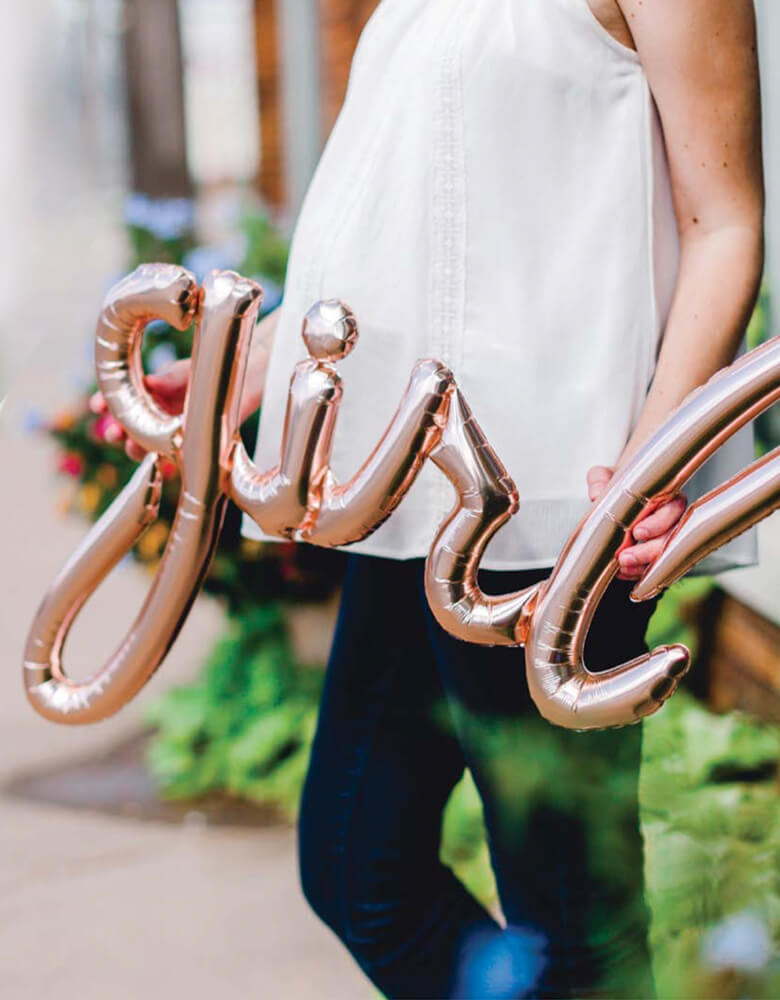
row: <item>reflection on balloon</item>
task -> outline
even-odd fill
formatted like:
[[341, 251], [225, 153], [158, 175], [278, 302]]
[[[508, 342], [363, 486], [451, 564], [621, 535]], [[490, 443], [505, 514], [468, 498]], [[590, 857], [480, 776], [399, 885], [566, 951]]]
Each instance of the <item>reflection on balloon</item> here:
[[[548, 581], [512, 595], [483, 595], [476, 578], [487, 543], [518, 510], [518, 491], [478, 425], [449, 370], [435, 359], [418, 361], [394, 416], [370, 456], [346, 483], [339, 485], [330, 467], [332, 444], [343, 389], [335, 364], [356, 347], [359, 331], [353, 313], [339, 299], [318, 303], [306, 314], [302, 334], [310, 356], [295, 367], [290, 384], [279, 462], [270, 470], [257, 469], [240, 440], [238, 422], [250, 341], [262, 295], [260, 286], [232, 272], [212, 272], [199, 290], [192, 275], [182, 268], [158, 264], [141, 267], [110, 292], [97, 326], [95, 357], [98, 380], [112, 414], [148, 454], [131, 480], [53, 582], [34, 619], [24, 653], [25, 686], [34, 709], [54, 722], [85, 723], [107, 717], [127, 703], [156, 671], [174, 641], [207, 574], [216, 547], [228, 498], [251, 516], [266, 534], [329, 546], [349, 545], [376, 530], [402, 501], [428, 458], [454, 485], [455, 505], [435, 536], [426, 566], [426, 593], [434, 615], [443, 627], [464, 641], [526, 647], [526, 673], [532, 697], [544, 718], [567, 728], [586, 729], [625, 725], [652, 713], [672, 694], [689, 663], [685, 647], [663, 647], [633, 661], [594, 673], [583, 662], [582, 653], [590, 622], [637, 520], [671, 497], [728, 436], [780, 397], [780, 337], [745, 356], [691, 395], [619, 475], [569, 538]], [[176, 462], [181, 474], [181, 495], [168, 542], [146, 602], [118, 649], [105, 665], [83, 683], [67, 678], [62, 662], [63, 643], [80, 608], [158, 514], [161, 459]], [[645, 600], [681, 576], [700, 559], [780, 506], [780, 449], [691, 506], [631, 596]], [[183, 331], [196, 318], [192, 374], [182, 417], [163, 414], [144, 390], [139, 348], [145, 325], [160, 317]]]

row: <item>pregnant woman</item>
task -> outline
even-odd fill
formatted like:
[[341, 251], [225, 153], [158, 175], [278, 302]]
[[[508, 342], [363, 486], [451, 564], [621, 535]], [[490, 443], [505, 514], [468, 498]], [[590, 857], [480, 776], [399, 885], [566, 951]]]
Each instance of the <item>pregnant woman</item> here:
[[[361, 343], [342, 367], [345, 391], [331, 462], [338, 477], [349, 478], [379, 440], [418, 357], [435, 357], [451, 367], [476, 417], [518, 487], [522, 508], [487, 548], [481, 584], [491, 593], [520, 589], [548, 575], [566, 538], [615, 473], [689, 392], [734, 359], [755, 301], [763, 264], [763, 190], [754, 10], [748, 0], [382, 0], [364, 31], [354, 61], [346, 100], [310, 188], [294, 236], [283, 306], [257, 328], [245, 393], [245, 414], [263, 405], [256, 460], [266, 469], [277, 461], [289, 376], [305, 351], [299, 334], [302, 316], [316, 299], [339, 296], [353, 308], [361, 325]], [[637, 799], [642, 728], [575, 734], [541, 721], [528, 698], [519, 651], [462, 644], [440, 630], [424, 602], [423, 558], [453, 498], [436, 468], [427, 467], [400, 508], [373, 536], [353, 546], [300, 816], [300, 863], [304, 894], [382, 993], [390, 997], [652, 997]], [[627, 595], [685, 508], [678, 496], [639, 523], [594, 619], [585, 654], [593, 670], [642, 654], [653, 601], [634, 606]], [[468, 766], [482, 799], [502, 913], [487, 912], [439, 859], [442, 811], [450, 793]], [[751, 434], [743, 431], [688, 485], [690, 496], [748, 464]], [[163, 407], [180, 410], [188, 380], [187, 361], [146, 382]], [[751, 532], [720, 550], [709, 571], [755, 561]], [[263, 537], [247, 518], [244, 533]]]

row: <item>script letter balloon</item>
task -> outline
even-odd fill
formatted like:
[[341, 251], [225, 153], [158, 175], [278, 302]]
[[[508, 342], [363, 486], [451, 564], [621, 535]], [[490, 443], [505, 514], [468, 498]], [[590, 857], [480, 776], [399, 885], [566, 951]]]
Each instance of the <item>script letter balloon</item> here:
[[428, 602], [439, 624], [459, 639], [486, 645], [517, 645], [521, 642], [538, 587], [534, 586], [513, 594], [498, 596], [484, 595], [477, 582], [479, 565], [490, 538], [519, 510], [517, 489], [485, 437], [461, 393], [453, 389], [447, 419], [441, 440], [432, 453], [432, 460], [451, 482], [456, 494], [455, 506], [440, 528], [426, 562], [425, 585]]
[[[679, 645], [662, 647], [629, 663], [593, 674], [583, 663], [584, 641], [598, 601], [617, 569], [617, 554], [629, 541], [631, 529], [641, 516], [678, 492], [687, 479], [735, 431], [780, 398], [780, 338], [776, 338], [738, 360], [691, 394], [612, 482], [604, 495], [570, 538], [536, 604], [526, 645], [526, 670], [531, 695], [543, 717], [558, 725], [576, 730], [627, 725], [655, 712], [675, 691], [690, 662], [687, 648]], [[646, 597], [679, 576], [710, 551], [770, 513], [780, 502], [778, 486], [778, 456], [773, 454], [695, 504], [669, 540], [665, 551], [634, 589], [635, 598]]]
[[[121, 708], [157, 670], [183, 623], [211, 565], [229, 497], [269, 535], [333, 547], [355, 543], [377, 530], [401, 503], [429, 458], [455, 490], [455, 504], [433, 541], [426, 564], [425, 591], [436, 621], [460, 640], [488, 645], [523, 646], [530, 692], [541, 714], [554, 724], [573, 729], [595, 729], [630, 724], [656, 711], [675, 690], [690, 661], [685, 646], [665, 646], [633, 661], [594, 673], [582, 660], [590, 622], [638, 520], [675, 495], [693, 472], [735, 431], [780, 398], [780, 337], [749, 353], [692, 394], [612, 482], [566, 543], [548, 580], [516, 593], [486, 596], [478, 585], [479, 566], [490, 539], [519, 510], [518, 490], [483, 433], [448, 368], [435, 359], [418, 360], [395, 414], [362, 467], [342, 486], [331, 468], [332, 446], [344, 388], [334, 365], [356, 347], [359, 327], [350, 309], [337, 298], [315, 304], [305, 318], [302, 332], [309, 356], [293, 370], [278, 464], [259, 470], [240, 441], [238, 422], [251, 336], [263, 293], [258, 285], [232, 272], [212, 272], [200, 290], [189, 271], [168, 265], [144, 265], [112, 289], [98, 322], [95, 351], [97, 378], [112, 414], [149, 455], [55, 580], [35, 616], [24, 653], [25, 689], [36, 711], [57, 722], [81, 723], [99, 720]], [[157, 515], [161, 491], [160, 456], [176, 462], [183, 486], [166, 548], [144, 606], [113, 657], [87, 681], [68, 679], [61, 659], [67, 634], [82, 605]], [[780, 506], [780, 448], [691, 506], [631, 595], [637, 601], [655, 595], [715, 549]], [[182, 417], [164, 414], [144, 390], [140, 342], [147, 322], [160, 317], [182, 331], [197, 317], [190, 383]]]
[[279, 465], [265, 473], [256, 467], [241, 444], [236, 448], [231, 483], [231, 497], [268, 534], [299, 539], [327, 547], [346, 545], [367, 537], [384, 522], [403, 499], [440, 438], [453, 379], [451, 372], [437, 361], [423, 360], [417, 363], [395, 415], [365, 463], [346, 484], [339, 485], [329, 465], [343, 387], [334, 364], [353, 350], [359, 337], [354, 314], [338, 299], [317, 303], [305, 317], [302, 334], [310, 356], [297, 365], [290, 384]]
[[33, 707], [49, 720], [73, 724], [95, 722], [114, 713], [130, 700], [155, 672], [179, 632], [211, 562], [224, 515], [229, 458], [236, 436], [240, 390], [232, 360], [240, 342], [249, 338], [261, 300], [260, 286], [228, 271], [209, 275], [203, 289], [204, 304], [194, 343], [192, 377], [182, 421], [163, 417], [143, 390], [139, 343], [146, 323], [159, 315], [185, 328], [201, 300], [193, 277], [181, 268], [146, 265], [110, 293], [98, 325], [98, 368], [111, 411], [142, 446], [155, 445], [179, 465], [182, 479], [180, 499], [164, 553], [150, 591], [134, 623], [110, 660], [88, 680], [79, 683], [66, 676], [61, 656], [67, 634], [81, 606], [155, 516], [160, 485], [156, 452], [148, 455], [129, 484], [95, 526], [53, 584], [38, 611], [29, 634], [24, 659], [26, 692]]

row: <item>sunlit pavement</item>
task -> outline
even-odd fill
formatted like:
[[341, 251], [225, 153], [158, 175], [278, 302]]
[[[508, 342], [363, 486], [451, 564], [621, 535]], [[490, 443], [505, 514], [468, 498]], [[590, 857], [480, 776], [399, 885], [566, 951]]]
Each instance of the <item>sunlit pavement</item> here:
[[[374, 995], [347, 957], [306, 908], [298, 887], [292, 829], [253, 830], [158, 824], [22, 802], [0, 793], [0, 993], [9, 1000], [55, 994], [62, 1000], [188, 997], [244, 1000], [252, 995], [297, 999], [370, 997]], [[87, 373], [90, 335], [106, 284], [122, 270], [126, 252], [119, 224], [122, 186], [117, 164], [109, 161], [96, 170], [67, 103], [67, 86], [53, 87], [46, 47], [56, 27], [42, 5], [14, 5], [5, 17], [0, 42], [4, 84], [14, 81], [0, 109], [4, 153], [0, 184], [4, 223], [0, 263], [0, 386], [10, 392], [0, 419], [1, 494], [0, 504], [0, 785], [14, 775], [107, 748], [139, 728], [145, 704], [173, 683], [191, 676], [223, 624], [215, 604], [201, 599], [165, 665], [136, 703], [111, 721], [83, 729], [59, 727], [40, 720], [26, 704], [21, 686], [21, 657], [25, 633], [47, 584], [84, 535], [85, 522], [60, 516], [55, 509], [63, 483], [54, 473], [55, 452], [45, 438], [24, 429], [36, 413], [50, 416], [77, 394], [74, 377]], [[120, 567], [84, 610], [68, 647], [68, 668], [76, 676], [90, 672], [111, 651], [148, 590], [149, 578], [136, 566]]]

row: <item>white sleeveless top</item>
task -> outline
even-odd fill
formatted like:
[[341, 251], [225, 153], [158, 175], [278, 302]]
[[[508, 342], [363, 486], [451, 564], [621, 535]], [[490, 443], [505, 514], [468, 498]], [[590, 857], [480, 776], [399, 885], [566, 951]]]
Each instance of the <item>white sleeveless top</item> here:
[[[450, 366], [477, 419], [520, 491], [520, 512], [493, 538], [482, 565], [489, 569], [552, 566], [567, 537], [590, 506], [585, 475], [592, 465], [615, 465], [645, 399], [676, 280], [679, 246], [662, 135], [644, 71], [635, 52], [621, 45], [596, 21], [585, 0], [382, 0], [363, 32], [355, 55], [346, 100], [308, 191], [295, 233], [255, 455], [262, 469], [278, 462], [289, 377], [306, 352], [299, 334], [304, 313], [318, 298], [341, 297], [356, 312], [361, 332], [357, 348], [340, 366], [345, 388], [331, 465], [338, 480], [349, 479], [373, 449], [394, 413], [416, 360], [433, 356]], [[430, 463], [396, 512], [376, 533], [349, 550], [394, 558], [424, 557], [453, 498], [449, 483]], [[748, 463], [753, 453], [750, 427], [726, 447], [686, 491], [691, 498]], [[755, 531], [724, 548], [708, 568], [749, 564], [755, 560]], [[252, 539], [265, 537], [245, 515], [241, 531]]]

